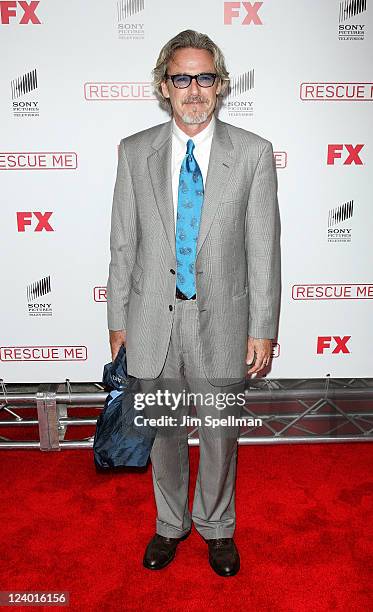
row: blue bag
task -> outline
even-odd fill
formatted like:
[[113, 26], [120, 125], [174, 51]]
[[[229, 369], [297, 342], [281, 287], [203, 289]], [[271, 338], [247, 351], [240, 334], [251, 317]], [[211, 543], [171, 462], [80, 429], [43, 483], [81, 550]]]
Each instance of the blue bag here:
[[93, 443], [94, 461], [97, 468], [129, 467], [143, 467], [147, 464], [156, 433], [155, 429], [144, 425], [140, 426], [135, 424], [134, 419], [138, 412], [134, 407], [134, 394], [139, 390], [138, 379], [127, 374], [126, 349], [123, 343], [114, 361], [105, 365], [103, 373], [103, 383], [105, 387], [111, 389], [106, 399], [103, 410], [97, 419], [96, 430]]

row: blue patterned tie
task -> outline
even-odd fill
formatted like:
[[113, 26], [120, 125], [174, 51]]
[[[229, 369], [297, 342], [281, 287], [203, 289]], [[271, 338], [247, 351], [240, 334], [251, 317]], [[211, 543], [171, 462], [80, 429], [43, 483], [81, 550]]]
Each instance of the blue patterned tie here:
[[189, 298], [196, 293], [195, 282], [195, 269], [196, 249], [204, 194], [202, 173], [194, 156], [193, 151], [195, 147], [193, 140], [189, 139], [187, 143], [187, 150], [186, 155], [181, 165], [179, 181], [176, 232], [177, 288]]

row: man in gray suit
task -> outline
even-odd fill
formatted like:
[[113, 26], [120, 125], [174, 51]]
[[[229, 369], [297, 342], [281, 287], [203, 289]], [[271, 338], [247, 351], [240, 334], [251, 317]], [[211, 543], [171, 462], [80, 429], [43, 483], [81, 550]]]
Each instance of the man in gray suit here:
[[[272, 144], [258, 135], [223, 122], [214, 115], [218, 96], [223, 96], [230, 84], [222, 52], [208, 36], [188, 29], [173, 38], [162, 49], [153, 73], [155, 90], [172, 115], [171, 120], [122, 139], [114, 194], [110, 235], [111, 257], [107, 290], [108, 325], [113, 360], [122, 343], [126, 344], [128, 372], [139, 379], [144, 393], [177, 384], [193, 393], [203, 391], [193, 402], [199, 419], [200, 458], [192, 512], [188, 504], [189, 460], [185, 417], [189, 405], [178, 406], [177, 427], [159, 427], [151, 455], [154, 492], [157, 509], [156, 532], [146, 548], [143, 564], [150, 569], [162, 569], [174, 558], [177, 545], [189, 535], [192, 523], [207, 543], [210, 565], [220, 576], [232, 576], [238, 572], [240, 565], [239, 553], [233, 539], [235, 527], [235, 489], [238, 425], [241, 404], [237, 399], [244, 388], [246, 375], [259, 372], [268, 366], [277, 329], [280, 297], [280, 224], [277, 197], [277, 180]], [[223, 407], [203, 401], [208, 392], [215, 398], [233, 392], [234, 403]], [[228, 429], [222, 421], [215, 429], [205, 415], [213, 416], [232, 416]], [[164, 409], [158, 404], [159, 414], [165, 414]]]

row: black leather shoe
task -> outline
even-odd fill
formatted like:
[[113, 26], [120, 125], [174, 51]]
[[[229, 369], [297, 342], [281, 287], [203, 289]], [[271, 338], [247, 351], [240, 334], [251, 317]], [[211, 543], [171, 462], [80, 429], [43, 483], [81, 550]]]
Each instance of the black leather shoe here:
[[209, 550], [209, 563], [213, 570], [219, 575], [225, 577], [232, 576], [238, 573], [240, 566], [240, 559], [238, 551], [232, 538], [220, 538], [216, 539], [210, 539], [206, 540]]
[[184, 540], [190, 535], [190, 531], [180, 538], [170, 538], [155, 534], [147, 546], [143, 560], [143, 565], [148, 569], [156, 570], [158, 569], [162, 569], [168, 565], [175, 557], [176, 549], [180, 541]]

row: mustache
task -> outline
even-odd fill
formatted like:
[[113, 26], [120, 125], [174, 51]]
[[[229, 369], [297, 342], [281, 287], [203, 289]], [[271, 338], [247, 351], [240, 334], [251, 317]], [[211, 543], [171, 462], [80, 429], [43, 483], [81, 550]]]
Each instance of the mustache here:
[[189, 95], [191, 96], [187, 96], [183, 101], [183, 104], [198, 103], [206, 103], [207, 101], [206, 99], [199, 95]]

